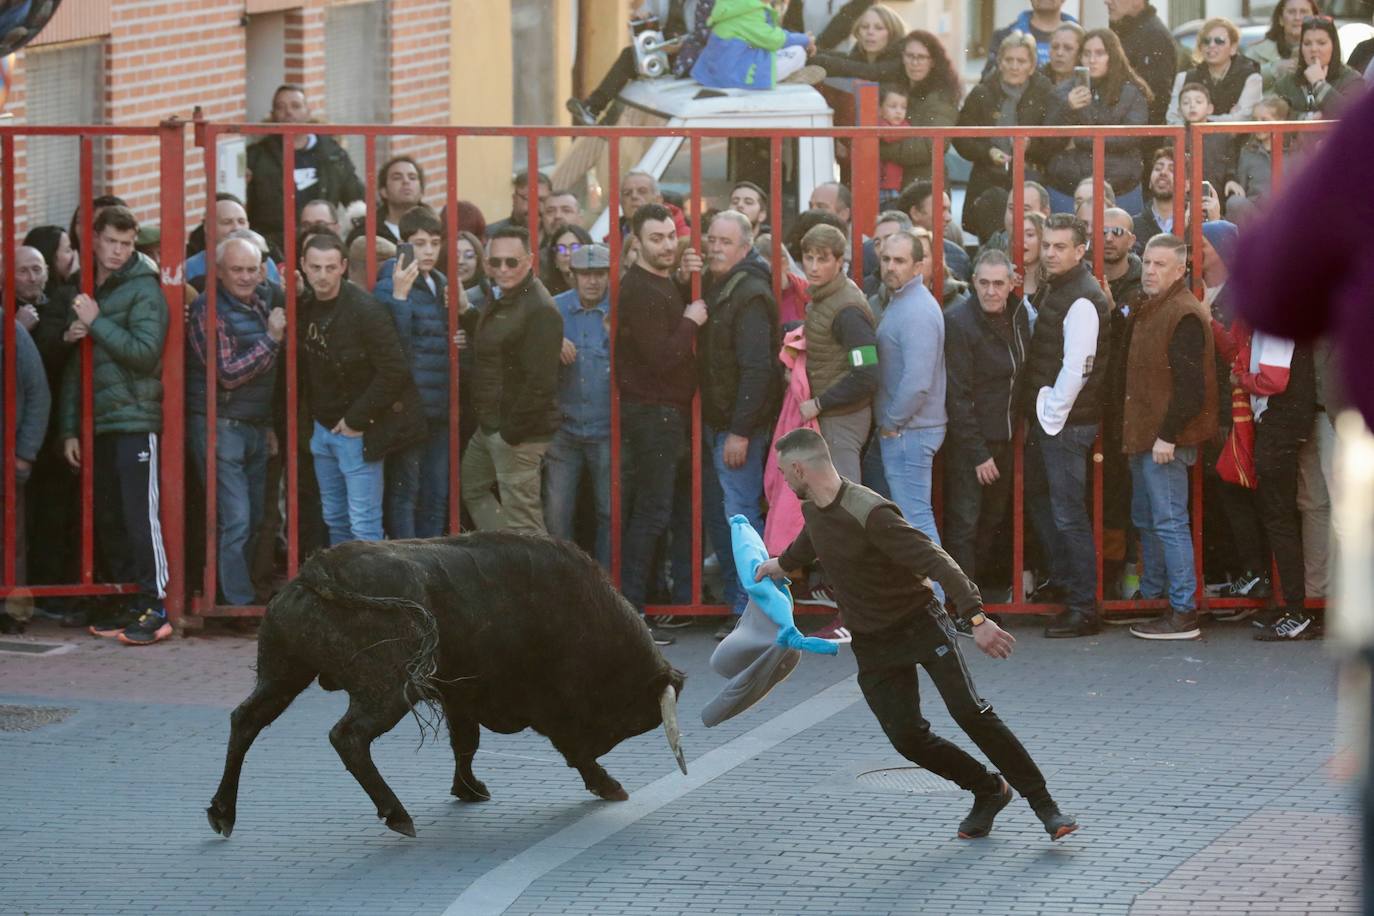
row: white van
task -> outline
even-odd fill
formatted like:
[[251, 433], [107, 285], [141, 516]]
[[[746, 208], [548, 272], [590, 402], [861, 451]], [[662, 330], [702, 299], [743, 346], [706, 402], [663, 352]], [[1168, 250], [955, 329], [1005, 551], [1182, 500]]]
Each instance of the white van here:
[[[630, 82], [618, 99], [623, 107], [617, 126], [692, 128], [731, 127], [765, 131], [771, 128], [829, 128], [832, 124], [832, 112], [822, 95], [810, 86], [786, 84], [770, 90], [713, 90], [691, 79], [639, 79]], [[765, 136], [756, 138], [730, 138], [708, 137], [701, 140], [701, 188], [703, 209], [728, 205], [728, 196], [734, 182], [746, 179], [770, 190], [770, 140]], [[784, 138], [782, 146], [783, 213], [793, 214], [803, 209], [816, 185], [838, 179], [834, 141], [831, 137]], [[683, 137], [621, 139], [620, 146], [620, 171], [639, 170], [654, 175], [663, 190], [691, 197], [690, 141]], [[575, 149], [555, 171], [554, 186], [570, 186], [590, 165], [585, 144], [580, 154]], [[603, 210], [590, 231], [599, 240], [608, 234], [608, 210]], [[603, 149], [597, 151], [606, 194], [617, 193], [614, 180], [605, 181], [606, 157]]]

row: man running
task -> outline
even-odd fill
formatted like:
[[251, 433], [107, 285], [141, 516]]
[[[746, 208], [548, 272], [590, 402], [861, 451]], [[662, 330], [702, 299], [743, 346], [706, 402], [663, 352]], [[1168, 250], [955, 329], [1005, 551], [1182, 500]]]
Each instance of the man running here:
[[[974, 793], [974, 807], [959, 826], [958, 836], [966, 840], [988, 836], [996, 816], [1011, 800], [1013, 787], [1026, 798], [1053, 841], [1068, 835], [1079, 827], [1074, 816], [1062, 814], [1047, 789], [1043, 775], [1018, 739], [977, 693], [958, 649], [954, 625], [933, 594], [926, 577], [936, 580], [970, 626], [977, 647], [992, 658], [1009, 658], [1016, 640], [983, 614], [979, 591], [941, 547], [907, 523], [894, 503], [838, 475], [822, 436], [810, 429], [798, 429], [775, 443], [784, 479], [802, 502], [805, 528], [782, 554], [758, 566], [755, 579], [777, 578], [820, 560], [831, 579], [851, 629], [861, 691], [895, 749], [908, 759]], [[956, 745], [936, 735], [920, 712], [916, 665], [924, 666], [956, 722], [1002, 773], [993, 773]]]

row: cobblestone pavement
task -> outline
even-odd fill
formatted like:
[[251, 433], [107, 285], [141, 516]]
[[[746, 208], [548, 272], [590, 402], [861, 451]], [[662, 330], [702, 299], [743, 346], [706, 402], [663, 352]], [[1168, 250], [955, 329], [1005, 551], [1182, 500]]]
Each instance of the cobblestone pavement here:
[[[326, 739], [347, 698], [312, 687], [256, 742], [245, 767], [236, 830], [228, 842], [212, 834], [203, 812], [220, 774], [231, 709], [251, 687], [255, 642], [242, 636], [194, 636], [136, 650], [46, 626], [29, 637], [76, 643], [60, 655], [0, 654], [0, 706], [21, 707], [0, 718], [0, 756], [9, 780], [0, 837], [9, 865], [0, 888], [0, 913], [660, 914], [1109, 914], [1155, 916], [1357, 912], [1357, 838], [1353, 789], [1333, 780], [1336, 676], [1320, 643], [1259, 644], [1241, 624], [1216, 627], [1200, 643], [1144, 643], [1117, 629], [1088, 640], [1046, 641], [1026, 622], [1013, 627], [1021, 642], [1010, 662], [968, 655], [978, 685], [1037, 758], [1062, 806], [1078, 815], [1084, 829], [1053, 846], [1020, 800], [1003, 813], [991, 838], [971, 844], [954, 838], [969, 799], [950, 784], [923, 779], [917, 794], [859, 779], [860, 774], [906, 764], [889, 747], [855, 688], [853, 656], [806, 657], [797, 671], [759, 706], [713, 730], [699, 725], [700, 709], [722, 682], [707, 667], [713, 626], [687, 629], [665, 654], [690, 675], [681, 710], [690, 774], [679, 774], [659, 731], [628, 741], [601, 760], [632, 794], [621, 804], [594, 800], [542, 737], [485, 734], [475, 767], [495, 795], [489, 803], [464, 806], [447, 795], [453, 767], [446, 740], [420, 742], [410, 719], [374, 745], [378, 767], [415, 817], [418, 839], [387, 832]], [[924, 708], [935, 729], [967, 745], [931, 690]], [[33, 706], [62, 708], [50, 715], [24, 713]]]

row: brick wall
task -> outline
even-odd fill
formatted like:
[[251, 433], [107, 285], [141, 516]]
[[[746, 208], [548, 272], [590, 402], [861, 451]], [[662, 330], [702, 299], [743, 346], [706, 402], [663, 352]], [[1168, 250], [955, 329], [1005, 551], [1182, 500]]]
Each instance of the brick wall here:
[[[105, 49], [105, 123], [112, 125], [152, 125], [173, 116], [189, 120], [196, 105], [212, 121], [246, 121], [245, 31], [242, 24], [244, 0], [106, 0], [110, 8], [108, 35], [102, 37]], [[393, 123], [446, 124], [449, 119], [449, 4], [444, 0], [390, 0], [391, 109]], [[140, 219], [157, 220], [159, 201], [157, 141], [143, 138], [121, 138], [106, 144], [102, 180], [95, 193], [116, 193], [130, 202]], [[324, 111], [325, 60], [324, 31], [325, 8], [337, 0], [302, 0], [300, 6], [287, 12], [285, 43], [286, 80], [306, 86], [313, 109]], [[204, 206], [203, 151], [195, 147], [191, 130], [186, 130], [187, 227], [199, 222]], [[421, 144], [399, 139], [391, 148], [418, 154], [431, 177], [427, 198], [437, 204], [443, 203], [443, 142]], [[25, 117], [25, 52], [20, 53], [7, 110], [21, 124]], [[16, 151], [19, 233], [28, 229], [23, 201], [24, 143]]]

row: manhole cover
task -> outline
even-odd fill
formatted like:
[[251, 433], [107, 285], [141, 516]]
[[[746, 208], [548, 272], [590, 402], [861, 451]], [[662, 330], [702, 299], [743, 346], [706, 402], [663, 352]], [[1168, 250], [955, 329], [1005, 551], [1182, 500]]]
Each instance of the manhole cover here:
[[0, 639], [0, 653], [7, 653], [29, 655], [44, 655], [64, 653], [76, 648], [74, 643], [56, 642], [48, 642], [28, 640]]
[[59, 723], [77, 711], [73, 708], [36, 706], [0, 705], [0, 732], [25, 732], [34, 730], [43, 726]]
[[902, 794], [937, 794], [962, 791], [957, 785], [920, 767], [895, 767], [868, 771], [858, 774], [857, 780], [861, 787], [874, 791]]

